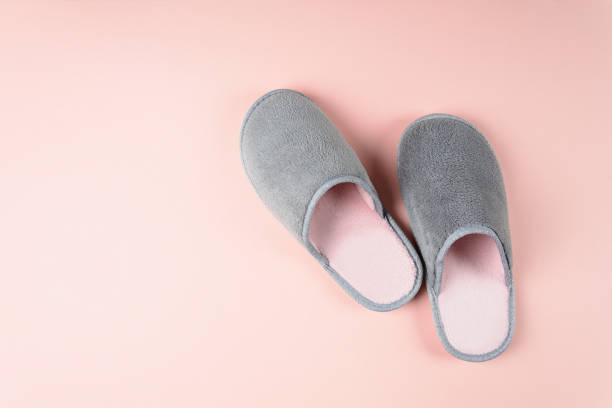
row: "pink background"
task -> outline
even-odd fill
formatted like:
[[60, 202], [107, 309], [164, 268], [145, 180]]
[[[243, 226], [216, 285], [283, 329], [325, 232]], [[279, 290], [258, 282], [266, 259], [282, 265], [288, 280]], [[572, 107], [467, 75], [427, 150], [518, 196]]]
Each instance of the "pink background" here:
[[[612, 171], [612, 3], [603, 1], [469, 2], [280, 2], [223, 0], [218, 2], [66, 1], [3, 1], [0, 15], [0, 407], [279, 407], [568, 406], [611, 407], [610, 374], [612, 367], [611, 179]], [[516, 266], [517, 324], [514, 342], [502, 356], [485, 364], [465, 363], [446, 354], [436, 336], [425, 291], [402, 309], [384, 314], [367, 311], [349, 298], [263, 207], [243, 174], [237, 149], [240, 124], [250, 104], [265, 91], [288, 86], [307, 93], [327, 112], [359, 154], [390, 213], [408, 229], [395, 171], [395, 149], [404, 126], [425, 113], [444, 112], [460, 115], [479, 127], [495, 147], [506, 179]]]

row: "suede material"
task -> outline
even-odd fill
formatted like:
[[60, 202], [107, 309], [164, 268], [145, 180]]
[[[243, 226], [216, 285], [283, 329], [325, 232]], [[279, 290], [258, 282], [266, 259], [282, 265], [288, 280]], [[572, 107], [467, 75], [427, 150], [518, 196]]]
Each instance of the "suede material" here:
[[317, 105], [303, 94], [289, 90], [277, 90], [264, 95], [253, 106], [244, 121], [241, 139], [241, 154], [245, 170], [253, 186], [266, 206], [283, 225], [299, 240], [305, 244], [305, 237], [303, 233], [305, 217], [308, 207], [316, 191], [328, 181], [341, 176], [352, 176], [361, 180], [374, 190], [366, 171], [355, 153], [337, 129]]
[[486, 139], [470, 124], [462, 119], [448, 115], [436, 114], [416, 120], [404, 131], [398, 147], [398, 174], [401, 192], [409, 217], [412, 229], [422, 255], [426, 272], [426, 280], [438, 332], [446, 349], [457, 357], [471, 361], [483, 361], [494, 357], [503, 351], [509, 343], [513, 328], [514, 311], [512, 295], [510, 301], [510, 327], [507, 340], [499, 349], [485, 355], [467, 355], [453, 349], [447, 341], [437, 307], [437, 297], [440, 291], [444, 254], [455, 240], [468, 233], [486, 233], [492, 236], [498, 244], [504, 265], [506, 284], [512, 288], [511, 268], [512, 264], [510, 234], [508, 222], [506, 196], [501, 171], [494, 153]]
[[[388, 311], [398, 308], [413, 298], [421, 285], [422, 267], [417, 253], [401, 229], [385, 211], [364, 167], [353, 150], [333, 124], [314, 102], [301, 93], [290, 90], [282, 89], [270, 92], [257, 100], [246, 115], [241, 129], [240, 148], [243, 166], [252, 185], [263, 202], [276, 218], [298, 239], [347, 293], [363, 306], [376, 311]], [[388, 223], [408, 252], [416, 267], [416, 274], [408, 292], [399, 298], [388, 303], [379, 303], [363, 295], [348, 281], [330, 266], [329, 261], [313, 246], [308, 237], [310, 223], [318, 201], [327, 191], [336, 185], [348, 182], [358, 184], [371, 198], [377, 214]], [[383, 285], [392, 283], [378, 281]], [[373, 247], [373, 257], [377, 253]]]

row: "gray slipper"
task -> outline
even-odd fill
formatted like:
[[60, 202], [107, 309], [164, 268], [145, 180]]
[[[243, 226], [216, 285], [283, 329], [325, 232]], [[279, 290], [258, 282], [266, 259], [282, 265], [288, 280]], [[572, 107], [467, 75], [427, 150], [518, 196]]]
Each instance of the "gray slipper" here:
[[476, 128], [464, 120], [450, 115], [434, 114], [416, 120], [403, 132], [398, 151], [398, 173], [402, 195], [415, 237], [423, 257], [427, 275], [426, 282], [438, 334], [446, 350], [458, 358], [469, 361], [483, 361], [496, 357], [508, 347], [513, 333], [514, 321], [514, 301], [511, 269], [512, 265], [511, 247], [506, 198], [501, 171], [492, 148]]
[[392, 310], [408, 302], [418, 290], [421, 283], [422, 269], [417, 253], [393, 219], [387, 214], [363, 166], [355, 153], [329, 119], [309, 98], [298, 92], [283, 89], [270, 92], [257, 100], [248, 112], [242, 126], [240, 144], [242, 163], [250, 181], [262, 201], [277, 219], [298, 239], [350, 296], [367, 308], [378, 311]]

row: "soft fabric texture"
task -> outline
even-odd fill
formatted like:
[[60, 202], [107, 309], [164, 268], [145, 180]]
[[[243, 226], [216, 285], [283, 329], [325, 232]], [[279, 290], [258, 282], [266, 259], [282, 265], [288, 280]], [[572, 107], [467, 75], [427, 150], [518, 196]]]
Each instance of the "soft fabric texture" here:
[[438, 334], [445, 348], [456, 357], [469, 361], [483, 361], [496, 357], [507, 348], [511, 340], [514, 324], [514, 303], [511, 268], [512, 260], [505, 191], [501, 171], [494, 153], [486, 139], [470, 124], [461, 118], [436, 113], [417, 120], [406, 129], [400, 141], [398, 151], [398, 173], [402, 195], [410, 220], [413, 232], [420, 249], [426, 269], [426, 282]]
[[[277, 219], [299, 240], [345, 290], [350, 295], [361, 304], [373, 310], [382, 311], [392, 310], [404, 304], [412, 298], [419, 288], [422, 276], [420, 261], [414, 249], [400, 229], [383, 208], [363, 166], [355, 153], [327, 116], [307, 96], [294, 91], [281, 89], [268, 93], [257, 100], [246, 115], [241, 129], [240, 148], [243, 165], [249, 179], [260, 198]], [[370, 269], [371, 280], [361, 280], [362, 272], [355, 274], [345, 271], [340, 275], [333, 266], [337, 259], [331, 261], [314, 247], [309, 238], [311, 222], [319, 201], [329, 191], [332, 198], [334, 193], [329, 190], [340, 183], [349, 183], [359, 186], [371, 200], [362, 200], [363, 204], [369, 201], [373, 207], [373, 213], [388, 226], [402, 244], [406, 254], [411, 260], [411, 267], [407, 267], [401, 275], [406, 282], [399, 286], [406, 290], [399, 294], [382, 286], [398, 284], [395, 280], [387, 282], [376, 277], [385, 276], [380, 270]], [[367, 248], [369, 257], [379, 257], [380, 247]], [[381, 288], [377, 289], [365, 287], [375, 282]], [[357, 207], [353, 214], [363, 214], [362, 210]], [[352, 278], [357, 278], [359, 289], [355, 287]], [[351, 266], [344, 260], [339, 260], [341, 265]], [[340, 259], [347, 255], [340, 250]], [[338, 202], [352, 202], [341, 198]], [[374, 296], [368, 298], [362, 291]]]
[[385, 304], [395, 301], [411, 291], [416, 277], [416, 267], [410, 255], [401, 241], [388, 223], [376, 213], [372, 199], [361, 187], [352, 183], [343, 183], [335, 186], [326, 192], [318, 202], [310, 224], [309, 238], [314, 247], [329, 260], [329, 266], [347, 281], [364, 296], [378, 303]]
[[458, 239], [452, 244], [445, 256], [443, 263], [442, 282], [438, 299], [440, 318], [449, 342], [456, 349], [469, 354], [484, 354], [502, 344], [508, 334], [508, 288], [505, 283], [504, 269], [497, 246], [490, 236], [483, 234], [470, 234]]

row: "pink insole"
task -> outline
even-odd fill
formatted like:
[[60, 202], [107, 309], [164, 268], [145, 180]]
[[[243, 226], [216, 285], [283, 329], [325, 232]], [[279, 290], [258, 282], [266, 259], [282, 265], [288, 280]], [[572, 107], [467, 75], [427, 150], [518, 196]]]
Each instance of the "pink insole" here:
[[330, 266], [360, 293], [371, 301], [382, 304], [391, 303], [408, 294], [412, 289], [415, 281], [416, 267], [409, 253], [393, 229], [374, 209], [372, 198], [359, 185], [352, 183], [342, 183], [331, 188], [319, 199], [310, 223], [309, 238], [314, 247], [328, 259]]
[[507, 337], [509, 329], [508, 304], [509, 290], [505, 283], [505, 274], [498, 247], [492, 237], [482, 234], [469, 234], [455, 241], [445, 255], [441, 287], [438, 300], [441, 319], [449, 342], [455, 349], [467, 354], [484, 354], [498, 348]]

